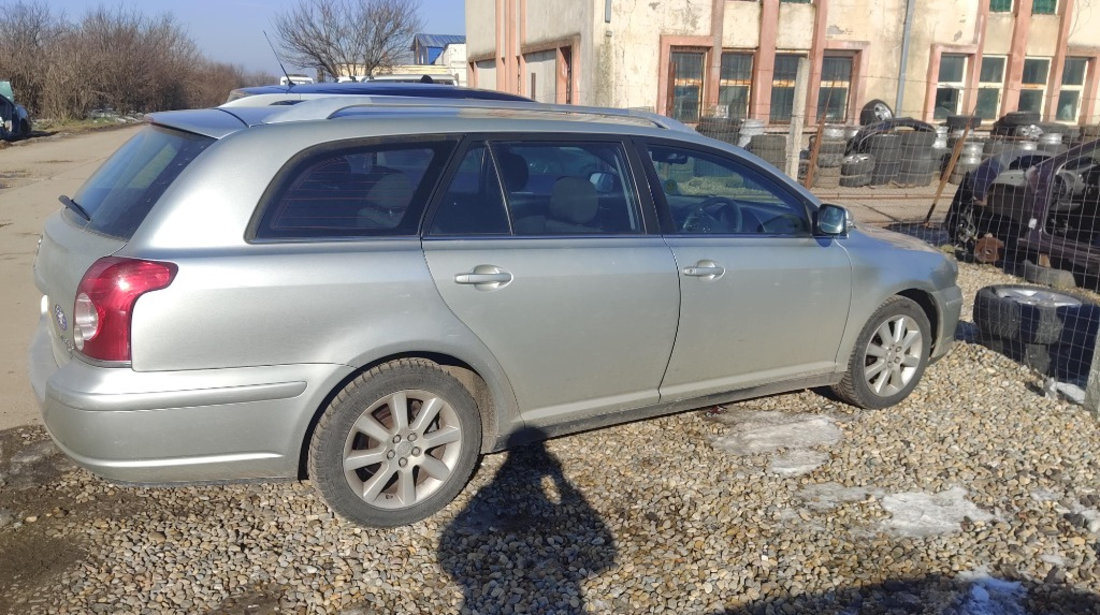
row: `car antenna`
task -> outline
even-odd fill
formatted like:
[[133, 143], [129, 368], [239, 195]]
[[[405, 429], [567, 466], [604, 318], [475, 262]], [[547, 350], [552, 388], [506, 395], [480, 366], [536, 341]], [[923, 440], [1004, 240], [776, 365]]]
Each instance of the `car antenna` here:
[[293, 88], [295, 83], [291, 78], [279, 56], [274, 46], [266, 32], [266, 30], [262, 30], [263, 33], [274, 55], [279, 66], [287, 80], [288, 90]]

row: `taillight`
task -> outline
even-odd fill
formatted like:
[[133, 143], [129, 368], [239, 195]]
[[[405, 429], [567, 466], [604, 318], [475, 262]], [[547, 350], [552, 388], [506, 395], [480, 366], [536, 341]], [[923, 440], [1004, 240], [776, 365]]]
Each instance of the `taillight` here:
[[172, 281], [178, 268], [174, 263], [138, 260], [106, 256], [96, 261], [84, 275], [78, 287], [73, 314], [74, 346], [87, 357], [107, 361], [131, 361], [131, 326], [133, 306], [142, 294], [167, 287]]

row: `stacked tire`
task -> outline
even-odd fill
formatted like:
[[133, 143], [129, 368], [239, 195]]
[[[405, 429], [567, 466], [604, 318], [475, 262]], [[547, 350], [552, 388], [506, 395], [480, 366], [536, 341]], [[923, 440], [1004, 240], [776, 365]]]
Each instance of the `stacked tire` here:
[[852, 154], [843, 158], [840, 170], [840, 176], [838, 180], [839, 185], [845, 187], [861, 187], [870, 185], [872, 180], [872, 174], [875, 164], [874, 160], [869, 154]]
[[776, 134], [761, 134], [752, 136], [748, 144], [747, 149], [754, 154], [765, 160], [778, 168], [782, 169], [786, 162], [786, 135]]
[[974, 302], [974, 322], [978, 325], [980, 343], [1026, 365], [1047, 376], [1053, 376], [1066, 382], [1083, 383], [1087, 378], [1091, 363], [1100, 317], [1100, 307], [1072, 294], [1040, 286], [1016, 285], [995, 285], [979, 289]]
[[[846, 140], [830, 135], [822, 139], [817, 155], [817, 165], [814, 176], [814, 187], [823, 188], [835, 188], [840, 185], [841, 169], [845, 154], [844, 154], [847, 144]], [[810, 148], [812, 152], [816, 144], [816, 136], [811, 137]]]
[[710, 116], [700, 118], [700, 123], [696, 126], [696, 131], [706, 136], [732, 144], [737, 145], [739, 140], [741, 123], [739, 119]]
[[870, 185], [887, 185], [897, 176], [901, 164], [900, 135], [892, 133], [881, 133], [869, 137], [867, 141], [867, 152], [874, 161]]
[[895, 183], [905, 186], [926, 186], [931, 183], [932, 177], [939, 165], [939, 161], [932, 158], [936, 151], [932, 148], [937, 136], [936, 132], [914, 131], [899, 133], [901, 151], [898, 171]]
[[[961, 153], [952, 170], [948, 181], [953, 184], [959, 184], [967, 174], [977, 169], [982, 160], [982, 154], [983, 146], [980, 142], [972, 141], [968, 141], [963, 144]], [[951, 152], [954, 149], [949, 148]], [[951, 159], [948, 157], [947, 162]]]

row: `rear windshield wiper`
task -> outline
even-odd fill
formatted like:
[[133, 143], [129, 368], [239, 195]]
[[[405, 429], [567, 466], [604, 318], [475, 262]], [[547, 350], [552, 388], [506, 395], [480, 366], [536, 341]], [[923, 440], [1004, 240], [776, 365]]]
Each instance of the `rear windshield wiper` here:
[[58, 199], [61, 203], [78, 214], [87, 221], [90, 221], [90, 216], [86, 210], [72, 199], [66, 195], [60, 195]]

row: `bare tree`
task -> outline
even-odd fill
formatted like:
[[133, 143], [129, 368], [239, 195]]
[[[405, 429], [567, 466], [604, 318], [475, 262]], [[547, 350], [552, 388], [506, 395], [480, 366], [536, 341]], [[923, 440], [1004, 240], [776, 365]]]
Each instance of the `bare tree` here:
[[39, 108], [41, 95], [46, 83], [44, 73], [41, 68], [43, 58], [62, 33], [63, 27], [59, 18], [53, 14], [49, 6], [40, 1], [32, 2], [16, 2], [12, 4], [0, 4], [0, 51], [0, 77], [11, 81], [22, 103], [35, 111]]
[[295, 7], [275, 18], [276, 31], [284, 49], [288, 52], [290, 61], [299, 66], [313, 67], [328, 75], [371, 74], [375, 69], [395, 65], [408, 51], [412, 36], [422, 27], [418, 0], [299, 0]]

